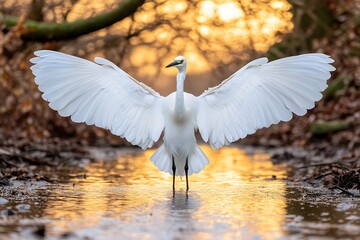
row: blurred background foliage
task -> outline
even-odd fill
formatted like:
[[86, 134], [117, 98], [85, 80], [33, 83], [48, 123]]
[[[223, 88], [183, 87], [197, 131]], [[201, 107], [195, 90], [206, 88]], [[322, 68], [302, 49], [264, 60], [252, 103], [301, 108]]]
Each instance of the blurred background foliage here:
[[6, 0], [0, 2], [0, 137], [3, 142], [9, 139], [25, 139], [39, 141], [54, 138], [76, 139], [84, 144], [125, 144], [122, 139], [112, 136], [108, 131], [71, 122], [69, 118], [62, 118], [50, 109], [42, 98], [34, 83], [29, 61], [37, 49], [50, 49], [64, 52], [92, 60], [96, 56], [106, 57], [136, 78], [165, 95], [175, 90], [175, 70], [165, 70], [164, 66], [177, 55], [183, 55], [187, 57], [189, 64], [185, 90], [197, 95], [209, 87], [216, 85], [247, 62], [257, 57], [266, 56], [272, 59], [308, 52], [323, 52], [334, 57], [337, 70], [330, 81], [323, 100], [306, 116], [262, 130], [247, 139], [246, 143], [274, 146], [288, 144], [302, 146], [319, 139], [324, 139], [330, 144], [336, 145], [341, 144], [352, 149], [360, 144], [360, 0], [263, 0], [259, 1], [249, 0], [236, 1], [178, 0], [171, 1], [113, 0], [100, 1], [82, 0], [26, 0], [22, 1]]

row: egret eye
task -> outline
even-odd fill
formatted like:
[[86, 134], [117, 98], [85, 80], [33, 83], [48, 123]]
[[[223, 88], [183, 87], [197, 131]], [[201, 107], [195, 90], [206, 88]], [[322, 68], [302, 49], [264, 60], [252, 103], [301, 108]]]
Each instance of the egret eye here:
[[185, 61], [183, 60], [178, 60], [178, 63], [181, 64]]

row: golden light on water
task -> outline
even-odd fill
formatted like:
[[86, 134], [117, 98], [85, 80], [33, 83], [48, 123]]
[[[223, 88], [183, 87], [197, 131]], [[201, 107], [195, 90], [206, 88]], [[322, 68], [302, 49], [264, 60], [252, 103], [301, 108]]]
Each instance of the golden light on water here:
[[[140, 151], [121, 155], [117, 161], [109, 161], [92, 163], [87, 168], [87, 178], [70, 180], [76, 186], [64, 185], [62, 189], [53, 190], [44, 213], [57, 220], [50, 223], [52, 234], [82, 229], [87, 233], [91, 228], [101, 232], [106, 230], [117, 236], [132, 237], [139, 231], [149, 229], [165, 231], [172, 231], [174, 227], [187, 228], [193, 227], [201, 230], [187, 233], [184, 237], [203, 239], [213, 238], [217, 236], [223, 239], [230, 239], [241, 237], [248, 237], [260, 235], [264, 240], [284, 235], [282, 228], [286, 212], [285, 183], [281, 181], [270, 181], [271, 176], [275, 174], [279, 178], [284, 177], [286, 173], [283, 168], [274, 166], [268, 159], [267, 154], [246, 155], [244, 151], [236, 148], [224, 148], [216, 152], [205, 145], [201, 147], [212, 162], [200, 173], [190, 177], [190, 191], [187, 199], [184, 192], [185, 184], [184, 179], [177, 179], [177, 190], [175, 198], [172, 197], [171, 176], [158, 170], [149, 159], [155, 150], [146, 151], [143, 155]], [[108, 218], [112, 219], [109, 223]]]

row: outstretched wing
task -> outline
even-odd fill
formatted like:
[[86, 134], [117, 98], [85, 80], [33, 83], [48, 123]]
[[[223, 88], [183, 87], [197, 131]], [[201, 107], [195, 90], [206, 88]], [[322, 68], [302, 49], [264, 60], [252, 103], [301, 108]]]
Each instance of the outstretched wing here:
[[128, 141], [145, 149], [152, 146], [159, 138], [164, 127], [164, 122], [162, 110], [162, 97], [155, 91], [149, 87], [135, 80], [111, 62], [105, 59], [99, 57], [95, 58], [95, 63], [84, 59], [62, 53], [45, 50], [35, 52], [36, 57], [30, 60], [34, 65], [30, 68], [35, 76], [35, 81], [40, 91], [43, 92], [42, 98], [49, 102], [49, 106], [64, 117], [70, 116], [74, 122], [83, 122], [110, 130], [114, 134], [126, 138]]
[[331, 77], [330, 72], [336, 69], [330, 64], [334, 61], [327, 55], [315, 53], [289, 57], [270, 62], [266, 58], [262, 58], [252, 61], [225, 80], [219, 85], [206, 91], [197, 98], [198, 103], [197, 124], [201, 135], [204, 141], [210, 143], [212, 147], [216, 149], [228, 144], [255, 132], [256, 130], [264, 127], [268, 127], [281, 121], [289, 121], [292, 117], [292, 113], [301, 116], [305, 114], [307, 110], [314, 107], [314, 102], [320, 100], [322, 96], [321, 92], [325, 90], [327, 86], [326, 81]]

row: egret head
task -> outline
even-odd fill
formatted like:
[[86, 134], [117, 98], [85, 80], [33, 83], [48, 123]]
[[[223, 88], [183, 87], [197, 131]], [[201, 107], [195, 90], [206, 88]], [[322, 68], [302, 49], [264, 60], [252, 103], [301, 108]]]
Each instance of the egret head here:
[[186, 61], [185, 57], [181, 56], [177, 56], [172, 63], [169, 64], [165, 67], [168, 68], [174, 66], [180, 70], [186, 69]]

